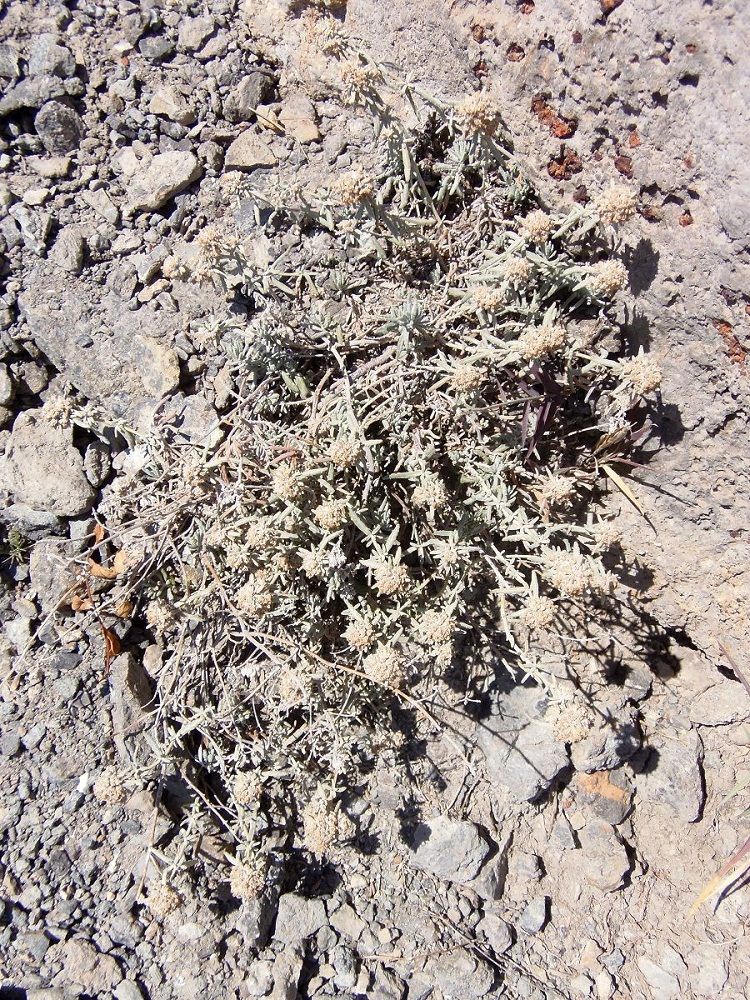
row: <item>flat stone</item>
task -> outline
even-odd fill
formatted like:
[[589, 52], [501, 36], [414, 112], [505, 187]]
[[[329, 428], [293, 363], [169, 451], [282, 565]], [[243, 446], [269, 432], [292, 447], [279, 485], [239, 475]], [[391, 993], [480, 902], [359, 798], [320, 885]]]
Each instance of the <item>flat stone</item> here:
[[609, 823], [601, 820], [596, 820], [589, 823], [578, 832], [581, 850], [574, 855], [579, 864], [583, 878], [591, 885], [604, 891], [611, 892], [620, 888], [631, 869], [631, 862], [621, 838]]
[[414, 834], [414, 845], [410, 861], [413, 866], [450, 881], [464, 883], [475, 878], [492, 851], [492, 846], [479, 827], [472, 822], [452, 820], [445, 816], [439, 816], [418, 825]]
[[135, 174], [128, 185], [128, 198], [131, 208], [136, 211], [155, 211], [164, 206], [172, 197], [181, 192], [202, 175], [202, 168], [195, 154], [185, 151], [173, 150], [155, 155], [144, 171]]
[[178, 36], [178, 45], [182, 50], [193, 51], [201, 48], [215, 30], [215, 21], [209, 14], [192, 18], [185, 18], [180, 25]]
[[49, 254], [49, 259], [65, 271], [78, 276], [83, 269], [86, 247], [85, 241], [78, 227], [72, 225], [64, 227], [60, 230]]
[[246, 170], [269, 167], [276, 165], [277, 159], [267, 142], [251, 130], [246, 130], [230, 145], [225, 158], [225, 167]]
[[627, 773], [622, 768], [610, 770], [577, 774], [571, 787], [579, 807], [585, 813], [589, 813], [613, 825], [621, 823], [630, 811], [633, 795], [632, 781]]
[[640, 956], [636, 960], [638, 966], [650, 988], [654, 991], [658, 1000], [671, 1000], [680, 996], [680, 985], [677, 976], [663, 968], [647, 956]]
[[724, 679], [693, 698], [688, 707], [690, 720], [696, 725], [717, 726], [734, 724], [750, 720], [750, 697], [739, 682]]
[[491, 782], [504, 786], [518, 802], [534, 801], [545, 793], [570, 763], [565, 745], [555, 739], [549, 726], [542, 721], [545, 699], [539, 689], [517, 685], [500, 695], [495, 714], [482, 723], [478, 735], [478, 744], [485, 756], [487, 775]]
[[58, 37], [51, 33], [41, 33], [34, 38], [28, 57], [28, 72], [30, 76], [45, 74], [66, 78], [74, 75], [76, 68], [75, 59], [69, 49], [59, 43]]
[[661, 728], [650, 740], [650, 751], [643, 772], [636, 776], [636, 786], [639, 798], [667, 807], [677, 818], [687, 823], [697, 822], [701, 816], [705, 795], [701, 764], [703, 757], [703, 744], [696, 732]]
[[119, 210], [105, 191], [101, 189], [93, 191], [84, 191], [81, 196], [83, 201], [91, 207], [99, 216], [112, 225], [117, 225], [120, 215]]
[[495, 972], [490, 964], [478, 956], [463, 948], [455, 948], [443, 952], [426, 964], [425, 973], [441, 991], [446, 1000], [467, 1000], [486, 996], [492, 988], [495, 980]]
[[621, 709], [611, 720], [594, 730], [585, 740], [571, 745], [571, 757], [576, 770], [590, 772], [616, 768], [629, 759], [641, 748], [642, 740], [635, 712], [631, 709], [627, 710]]
[[7, 443], [5, 453], [0, 459], [0, 479], [18, 504], [25, 505], [32, 509], [62, 517], [74, 517], [82, 515], [90, 509], [94, 499], [94, 493], [84, 474], [82, 456], [73, 445], [71, 432], [52, 427], [43, 417], [41, 410], [26, 410], [17, 418]]
[[49, 179], [61, 178], [67, 176], [70, 168], [71, 161], [69, 156], [53, 156], [49, 157], [31, 156], [26, 159], [26, 163], [40, 176]]
[[293, 893], [284, 893], [279, 900], [275, 934], [275, 938], [286, 945], [293, 946], [307, 939], [317, 932], [327, 921], [325, 906], [322, 900], [313, 898], [309, 899]]
[[512, 930], [509, 924], [496, 914], [489, 912], [477, 923], [476, 930], [485, 936], [496, 956], [502, 954], [512, 946], [513, 940]]
[[76, 111], [55, 99], [44, 104], [37, 113], [34, 120], [34, 127], [48, 153], [55, 154], [65, 154], [77, 148], [83, 135], [83, 124], [82, 120]]
[[287, 133], [300, 142], [304, 144], [320, 139], [320, 133], [317, 124], [317, 116], [312, 101], [305, 95], [301, 93], [296, 93], [288, 96], [283, 102], [279, 118]]
[[532, 935], [540, 932], [546, 924], [548, 917], [548, 898], [543, 895], [539, 895], [532, 898], [525, 907], [518, 921], [518, 927], [527, 934]]
[[274, 86], [273, 78], [267, 73], [258, 71], [242, 76], [230, 93], [224, 100], [224, 114], [228, 121], [235, 122], [250, 122], [256, 120], [255, 110], [271, 96]]
[[150, 306], [143, 306], [136, 311], [123, 310], [121, 301], [115, 294], [93, 289], [89, 284], [80, 289], [75, 279], [60, 288], [59, 273], [48, 266], [26, 275], [26, 288], [19, 298], [20, 311], [28, 325], [33, 339], [55, 367], [87, 398], [100, 401], [112, 414], [129, 419], [136, 426], [147, 420], [158, 402], [177, 388], [179, 380], [179, 364], [174, 349], [143, 332], [148, 331], [172, 341], [174, 319]]
[[174, 87], [169, 86], [158, 89], [153, 95], [149, 103], [149, 109], [152, 114], [168, 118], [173, 121], [186, 126], [193, 124], [197, 117], [195, 110], [182, 95], [178, 93]]
[[29, 556], [29, 568], [31, 587], [36, 596], [44, 614], [52, 613], [63, 604], [68, 604], [76, 577], [72, 562], [75, 547], [68, 538], [44, 538], [35, 543]]

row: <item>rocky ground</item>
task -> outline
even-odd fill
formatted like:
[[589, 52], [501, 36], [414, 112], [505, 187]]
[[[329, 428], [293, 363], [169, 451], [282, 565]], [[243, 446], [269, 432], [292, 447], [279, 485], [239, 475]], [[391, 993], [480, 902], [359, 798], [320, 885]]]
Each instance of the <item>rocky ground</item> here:
[[[740, 998], [750, 989], [747, 888], [688, 917], [693, 896], [749, 833], [741, 796], [727, 796], [749, 771], [750, 699], [731, 665], [747, 662], [748, 532], [748, 212], [747, 52], [750, 18], [742, 3], [655, 3], [642, 0], [519, 3], [421, 0], [327, 2], [47, 3], [0, 3], [0, 275], [0, 474], [5, 530], [0, 655], [1, 918], [0, 996], [136, 998], [366, 996], [381, 1000], [453, 997]], [[353, 791], [350, 809], [361, 830], [357, 845], [320, 869], [292, 865], [282, 892], [251, 906], [234, 900], [225, 880], [184, 888], [185, 905], [159, 920], [142, 904], [147, 852], [169, 838], [169, 819], [135, 783], [126, 801], [113, 801], [102, 778], [144, 723], [137, 682], [160, 653], [144, 634], [122, 635], [139, 657], [113, 656], [112, 637], [57, 609], [105, 488], [120, 462], [97, 424], [97, 405], [136, 429], [151, 418], [177, 420], [188, 440], [209, 437], [226, 402], [226, 377], [206, 366], [195, 335], [220, 300], [180, 276], [193, 237], [208, 223], [230, 213], [243, 225], [242, 183], [278, 168], [333, 174], [355, 161], [367, 138], [356, 116], [342, 109], [313, 36], [323, 8], [330, 8], [377, 58], [398, 64], [448, 97], [488, 86], [502, 103], [519, 159], [553, 209], [584, 201], [607, 181], [627, 179], [641, 194], [640, 216], [627, 237], [632, 286], [622, 316], [632, 341], [658, 354], [665, 374], [656, 422], [659, 445], [635, 487], [650, 523], [624, 503], [620, 519], [642, 571], [632, 578], [642, 613], [637, 647], [620, 655], [601, 696], [613, 723], [569, 749], [539, 720], [537, 689], [516, 686], [481, 726], [457, 711], [455, 726], [476, 743], [476, 755], [459, 753], [450, 732], [425, 731], [420, 758], [383, 755], [366, 796]], [[67, 386], [89, 403], [90, 429], [65, 430], [58, 417]]]

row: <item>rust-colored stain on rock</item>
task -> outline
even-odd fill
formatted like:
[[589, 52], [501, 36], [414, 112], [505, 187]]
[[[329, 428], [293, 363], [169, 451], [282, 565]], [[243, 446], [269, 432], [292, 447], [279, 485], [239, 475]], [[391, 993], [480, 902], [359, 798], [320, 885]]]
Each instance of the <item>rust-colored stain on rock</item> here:
[[549, 128], [550, 132], [556, 137], [562, 139], [571, 137], [575, 132], [578, 124], [576, 119], [569, 119], [557, 114], [542, 96], [537, 96], [532, 100], [531, 109], [541, 123]]

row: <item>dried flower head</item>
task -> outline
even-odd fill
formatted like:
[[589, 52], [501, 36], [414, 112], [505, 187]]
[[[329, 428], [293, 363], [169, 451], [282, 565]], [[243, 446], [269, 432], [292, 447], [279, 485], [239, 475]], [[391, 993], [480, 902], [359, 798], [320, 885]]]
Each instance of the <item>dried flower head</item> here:
[[55, 391], [50, 393], [44, 403], [42, 413], [44, 418], [50, 426], [58, 430], [66, 430], [72, 425], [73, 405], [71, 399], [63, 392], [59, 391]]
[[317, 856], [327, 855], [344, 840], [350, 839], [353, 834], [353, 823], [339, 811], [336, 801], [330, 797], [321, 786], [313, 796], [303, 810], [303, 846], [311, 853]]
[[417, 637], [424, 643], [428, 645], [437, 645], [451, 641], [455, 630], [455, 621], [453, 615], [448, 611], [429, 610], [422, 615], [417, 623]]
[[415, 508], [422, 508], [437, 509], [444, 506], [448, 500], [448, 494], [444, 484], [437, 476], [428, 474], [423, 477], [420, 483], [414, 489], [412, 496], [412, 503]]
[[94, 794], [102, 803], [110, 805], [121, 804], [127, 799], [127, 792], [117, 768], [109, 766], [103, 769], [94, 782], [93, 787]]
[[232, 788], [235, 800], [239, 805], [247, 807], [257, 805], [262, 792], [263, 784], [259, 774], [255, 771], [240, 771], [236, 776]]
[[273, 605], [273, 596], [269, 588], [269, 581], [266, 573], [261, 570], [250, 575], [246, 582], [239, 589], [236, 596], [236, 605], [240, 612], [250, 617], [261, 617], [269, 612]]
[[662, 383], [662, 372], [659, 366], [650, 356], [640, 352], [639, 354], [622, 362], [620, 366], [620, 371], [624, 382], [629, 386], [639, 395], [646, 395], [656, 390]]
[[277, 692], [280, 702], [283, 706], [292, 707], [309, 704], [312, 688], [312, 680], [306, 671], [295, 666], [283, 667], [277, 678]]
[[526, 329], [519, 339], [518, 344], [520, 353], [523, 358], [530, 361], [545, 357], [563, 349], [567, 340], [567, 331], [562, 325], [553, 323], [541, 323], [543, 324]]
[[554, 620], [556, 612], [556, 606], [551, 599], [543, 595], [530, 594], [523, 607], [518, 611], [516, 618], [521, 624], [532, 630], [539, 630], [548, 627]]
[[337, 204], [347, 207], [353, 207], [372, 200], [375, 195], [375, 186], [371, 178], [362, 169], [353, 169], [340, 177], [329, 187], [330, 195]]
[[182, 904], [181, 896], [168, 882], [165, 877], [149, 885], [145, 903], [154, 917], [158, 919], [163, 919], [175, 912]]
[[410, 581], [408, 569], [402, 563], [389, 560], [384, 560], [375, 567], [374, 576], [375, 585], [380, 595], [390, 596], [404, 593], [408, 589]]
[[491, 137], [495, 136], [501, 125], [502, 119], [498, 105], [487, 93], [477, 92], [466, 97], [457, 102], [455, 106], [455, 119], [463, 130], [468, 133], [481, 134]]
[[464, 393], [472, 391], [482, 386], [486, 379], [486, 371], [483, 367], [469, 363], [462, 362], [454, 365], [451, 375], [450, 380], [452, 387], [459, 392]]
[[277, 533], [270, 519], [266, 518], [258, 518], [249, 522], [245, 529], [244, 541], [249, 549], [256, 552], [264, 552], [272, 548], [277, 539]]
[[489, 285], [478, 285], [472, 289], [471, 298], [475, 308], [488, 313], [492, 313], [503, 307], [506, 302], [505, 292], [500, 288], [493, 287]]
[[348, 469], [357, 464], [362, 453], [361, 445], [354, 438], [342, 436], [333, 442], [328, 452], [328, 456], [332, 464], [337, 468], [343, 470]]
[[622, 544], [623, 538], [622, 530], [618, 527], [614, 520], [599, 522], [594, 529], [594, 536], [596, 540], [596, 550], [606, 550], [614, 548]]
[[287, 463], [282, 463], [274, 472], [272, 476], [271, 483], [272, 492], [282, 500], [290, 502], [297, 500], [303, 494], [303, 483], [292, 466]]
[[347, 103], [366, 103], [378, 98], [378, 90], [384, 81], [380, 70], [372, 64], [359, 61], [349, 60], [342, 63], [340, 69], [341, 80], [345, 88], [345, 96]]
[[162, 635], [176, 623], [176, 615], [174, 607], [167, 601], [161, 598], [156, 598], [147, 605], [145, 611], [145, 617], [148, 624], [157, 635]]
[[628, 282], [628, 272], [625, 266], [618, 260], [606, 260], [595, 263], [591, 266], [588, 280], [589, 286], [594, 294], [605, 299], [614, 297], [621, 289], [625, 288]]
[[265, 859], [256, 856], [250, 860], [233, 864], [230, 873], [230, 889], [233, 896], [243, 901], [252, 901], [261, 896], [265, 888], [267, 873], [267, 865]]
[[326, 531], [331, 532], [338, 530], [349, 521], [348, 506], [345, 500], [333, 500], [331, 501], [325, 501], [315, 508], [313, 512], [313, 517], [317, 524]]
[[537, 245], [543, 245], [549, 240], [554, 224], [550, 216], [544, 211], [537, 209], [529, 213], [521, 222], [519, 228], [519, 233], [527, 240], [531, 243]]
[[321, 550], [317, 549], [303, 550], [301, 554], [301, 569], [306, 575], [312, 579], [321, 579], [327, 574], [328, 564], [325, 555]]
[[402, 688], [404, 683], [404, 673], [403, 658], [399, 650], [389, 645], [381, 644], [370, 654], [364, 658], [363, 665], [365, 671], [370, 678], [377, 683], [385, 685], [391, 688]]
[[593, 206], [594, 210], [602, 221], [611, 225], [619, 225], [629, 220], [635, 214], [637, 206], [637, 192], [623, 185], [614, 185], [599, 194], [595, 200]]
[[575, 496], [576, 488], [575, 480], [570, 477], [557, 474], [549, 474], [534, 490], [542, 510], [547, 511], [555, 507], [566, 507]]
[[549, 549], [544, 556], [543, 572], [550, 585], [567, 597], [577, 597], [589, 592], [605, 590], [609, 583], [608, 577], [602, 566], [595, 560], [582, 554], [577, 548], [570, 551], [559, 549]]
[[329, 17], [318, 24], [317, 29], [318, 41], [323, 52], [336, 58], [341, 58], [347, 51], [349, 47], [349, 38], [335, 19]]
[[586, 703], [579, 698], [552, 703], [545, 712], [544, 721], [551, 726], [553, 734], [558, 741], [564, 743], [576, 743], [585, 740], [591, 732], [595, 722], [595, 715]]
[[356, 650], [363, 650], [373, 645], [377, 637], [375, 630], [371, 622], [364, 618], [353, 618], [347, 628], [343, 633], [343, 638], [348, 642], [350, 646]]
[[517, 288], [522, 288], [528, 285], [533, 272], [532, 264], [524, 258], [520, 257], [511, 257], [505, 263], [503, 267], [503, 278], [509, 284]]

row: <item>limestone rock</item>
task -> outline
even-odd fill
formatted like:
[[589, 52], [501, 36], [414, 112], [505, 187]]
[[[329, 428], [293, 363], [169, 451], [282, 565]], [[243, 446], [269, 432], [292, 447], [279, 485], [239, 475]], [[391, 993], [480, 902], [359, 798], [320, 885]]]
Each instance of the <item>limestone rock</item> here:
[[685, 823], [695, 822], [700, 818], [705, 797], [701, 763], [703, 756], [703, 747], [700, 738], [696, 732], [663, 729], [651, 739], [650, 753], [643, 772], [636, 777], [636, 785], [639, 797], [665, 806]]
[[185, 126], [193, 124], [196, 120], [197, 115], [194, 109], [182, 95], [178, 93], [174, 87], [169, 86], [158, 89], [153, 95], [149, 104], [149, 109], [152, 114], [162, 116]]
[[192, 152], [176, 150], [155, 155], [145, 168], [140, 170], [133, 175], [128, 185], [128, 198], [131, 208], [136, 211], [156, 211], [201, 176], [202, 169], [196, 156]]
[[492, 846], [476, 824], [465, 821], [454, 821], [445, 816], [439, 816], [419, 825], [415, 832], [415, 844], [411, 859], [413, 866], [453, 882], [464, 883], [476, 878], [492, 850]]
[[232, 143], [227, 151], [224, 167], [248, 170], [276, 165], [277, 160], [268, 143], [251, 130], [246, 130], [236, 139]]
[[326, 923], [327, 919], [325, 906], [322, 900], [313, 898], [309, 899], [293, 893], [286, 893], [280, 897], [276, 925], [275, 937], [284, 944], [292, 946], [310, 937]]
[[5, 455], [0, 460], [0, 478], [18, 504], [59, 517], [76, 517], [86, 513], [93, 503], [94, 493], [84, 474], [82, 456], [73, 445], [71, 433], [53, 427], [43, 418], [41, 410], [28, 410], [17, 417], [6, 448]]
[[564, 744], [555, 739], [549, 726], [542, 721], [544, 697], [537, 689], [517, 685], [501, 695], [495, 714], [485, 721], [479, 731], [478, 744], [485, 756], [488, 779], [506, 787], [517, 801], [534, 801], [546, 792], [569, 763], [567, 751]]

